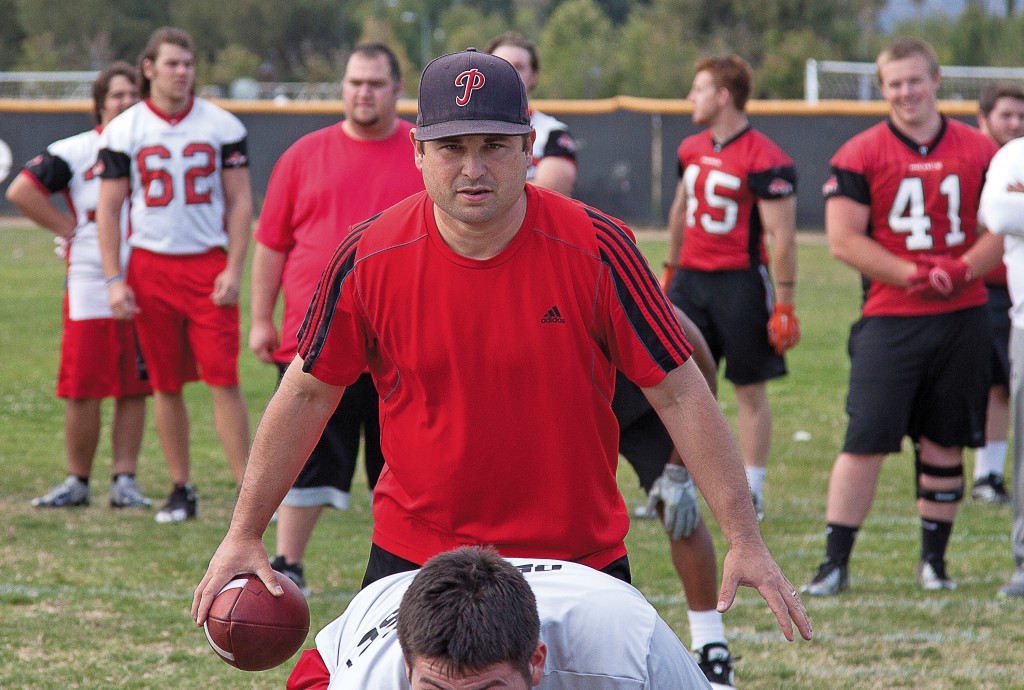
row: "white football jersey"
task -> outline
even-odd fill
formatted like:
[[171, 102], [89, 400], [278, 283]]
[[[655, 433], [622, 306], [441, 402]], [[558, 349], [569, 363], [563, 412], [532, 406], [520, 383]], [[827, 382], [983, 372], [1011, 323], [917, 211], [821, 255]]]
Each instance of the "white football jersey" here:
[[[709, 688], [706, 679], [682, 643], [638, 590], [615, 578], [580, 564], [555, 560], [508, 558], [523, 573], [536, 595], [541, 623], [541, 637], [548, 649], [544, 678], [539, 687], [546, 690], [627, 690]], [[394, 575], [375, 582], [357, 594], [341, 617], [329, 624], [316, 637], [316, 648], [331, 674], [330, 689], [351, 690], [386, 688], [409, 689], [396, 630], [397, 614], [401, 599], [416, 571]]]
[[1024, 328], [1024, 193], [1009, 190], [1010, 185], [1024, 183], [1024, 137], [1007, 142], [994, 156], [989, 166], [984, 187], [981, 195], [978, 218], [981, 223], [985, 224], [990, 231], [1005, 236], [1003, 260], [1007, 267], [1008, 288], [1012, 298], [1013, 305], [1010, 311], [1011, 320], [1015, 329]]
[[576, 143], [569, 132], [566, 124], [547, 114], [537, 111], [531, 111], [531, 125], [536, 133], [532, 154], [532, 160], [527, 172], [527, 180], [535, 179], [537, 164], [546, 156], [559, 156], [575, 161]]
[[[24, 171], [33, 177], [44, 190], [52, 194], [63, 193], [69, 208], [76, 221], [75, 234], [68, 246], [68, 262], [67, 283], [69, 302], [69, 315], [72, 320], [80, 320], [112, 317], [107, 298], [95, 221], [95, 211], [98, 198], [99, 180], [97, 169], [100, 134], [98, 128], [51, 143], [45, 152], [35, 157], [24, 166]], [[125, 240], [127, 221], [127, 204], [122, 211], [121, 226], [122, 233], [121, 266], [126, 266], [129, 249]]]
[[221, 173], [224, 168], [247, 167], [246, 130], [235, 116], [201, 98], [195, 98], [186, 110], [172, 117], [160, 112], [147, 100], [136, 104], [109, 123], [103, 132], [101, 142], [102, 178], [131, 178], [130, 245], [161, 254], [179, 255], [203, 253], [212, 248], [226, 246], [225, 211]]

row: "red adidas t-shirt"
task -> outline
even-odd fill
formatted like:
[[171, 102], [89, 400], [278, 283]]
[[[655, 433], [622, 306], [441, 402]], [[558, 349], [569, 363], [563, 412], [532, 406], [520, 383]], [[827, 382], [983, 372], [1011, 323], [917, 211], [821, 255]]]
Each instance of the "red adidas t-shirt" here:
[[686, 188], [687, 200], [683, 241], [678, 263], [685, 268], [704, 271], [745, 270], [768, 264], [763, 227], [757, 204], [758, 199], [776, 199], [790, 196], [796, 193], [796, 173], [792, 160], [778, 146], [762, 133], [748, 127], [728, 141], [716, 144], [709, 130], [684, 139], [678, 149], [680, 172]]
[[296, 337], [320, 276], [336, 248], [351, 226], [365, 220], [403, 199], [424, 189], [422, 177], [414, 162], [414, 150], [409, 137], [410, 123], [399, 119], [397, 130], [384, 140], [360, 140], [348, 136], [340, 123], [311, 133], [301, 138], [285, 152], [274, 167], [254, 238], [266, 247], [287, 254], [282, 280], [284, 307], [280, 346], [273, 355], [277, 362], [288, 363], [295, 357]]
[[[977, 130], [957, 121], [943, 117], [943, 126], [930, 145], [919, 145], [900, 133], [890, 121], [880, 123], [854, 137], [841, 147], [831, 161], [833, 175], [824, 186], [824, 196], [843, 195], [870, 207], [869, 236], [893, 254], [912, 261], [923, 255], [962, 255], [977, 239], [978, 202], [989, 162], [997, 150], [996, 144]], [[981, 280], [973, 280], [969, 286], [950, 299], [940, 300], [911, 296], [905, 288], [876, 281], [867, 281], [862, 311], [865, 316], [886, 315], [921, 315], [949, 312], [986, 303], [987, 295]]]
[[629, 518], [615, 480], [618, 428], [611, 407], [616, 367], [641, 386], [654, 386], [692, 353], [669, 304], [627, 228], [583, 204], [529, 185], [527, 214], [518, 235], [498, 256], [480, 262], [457, 255], [441, 240], [427, 193], [408, 198], [348, 235], [324, 275], [298, 338], [305, 371], [335, 386], [351, 384], [368, 364], [381, 398], [382, 449], [387, 462], [374, 494], [374, 543], [401, 557], [421, 564], [436, 553], [466, 544], [493, 544], [503, 555], [571, 559], [600, 569], [624, 554]]

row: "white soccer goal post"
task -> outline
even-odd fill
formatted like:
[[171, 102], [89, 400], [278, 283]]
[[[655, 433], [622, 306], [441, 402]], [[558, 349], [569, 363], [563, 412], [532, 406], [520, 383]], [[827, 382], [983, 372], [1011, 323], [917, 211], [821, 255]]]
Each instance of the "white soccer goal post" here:
[[[807, 59], [805, 71], [805, 100], [812, 104], [824, 99], [865, 100], [881, 99], [874, 63], [862, 62], [820, 61], [813, 59]], [[1024, 68], [1001, 67], [941, 66], [942, 80], [939, 95], [941, 99], [958, 100], [975, 100], [984, 87], [993, 81], [1012, 81], [1024, 86]]]

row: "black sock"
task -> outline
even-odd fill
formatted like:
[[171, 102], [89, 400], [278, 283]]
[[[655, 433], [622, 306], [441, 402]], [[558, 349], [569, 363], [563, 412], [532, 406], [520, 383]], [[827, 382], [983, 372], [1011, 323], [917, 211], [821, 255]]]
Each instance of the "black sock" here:
[[825, 555], [826, 561], [844, 566], [848, 563], [859, 528], [833, 523], [828, 523], [826, 529], [826, 542]]
[[943, 564], [946, 551], [954, 523], [935, 520], [929, 520], [921, 518], [922, 537], [921, 558], [935, 564]]
[[119, 478], [123, 476], [128, 477], [134, 479], [135, 473], [125, 472], [114, 474], [112, 478], [112, 482], [116, 482]]
[[89, 476], [74, 475], [70, 475], [78, 479], [80, 481], [87, 486], [88, 486], [89, 482]]

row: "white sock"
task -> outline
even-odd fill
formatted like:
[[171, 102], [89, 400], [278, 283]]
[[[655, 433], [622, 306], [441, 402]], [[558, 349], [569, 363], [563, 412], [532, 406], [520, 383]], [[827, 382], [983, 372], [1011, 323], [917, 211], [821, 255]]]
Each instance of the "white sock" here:
[[766, 471], [766, 467], [746, 466], [745, 470], [747, 481], [751, 492], [759, 498], [762, 498], [763, 486], [765, 481]]
[[975, 455], [974, 480], [993, 474], [1003, 476], [1008, 445], [1006, 440], [988, 441], [984, 448], [976, 449]]
[[689, 622], [691, 637], [691, 649], [696, 652], [708, 644], [716, 642], [726, 644], [722, 614], [713, 608], [707, 611], [698, 611], [688, 610], [687, 614]]

